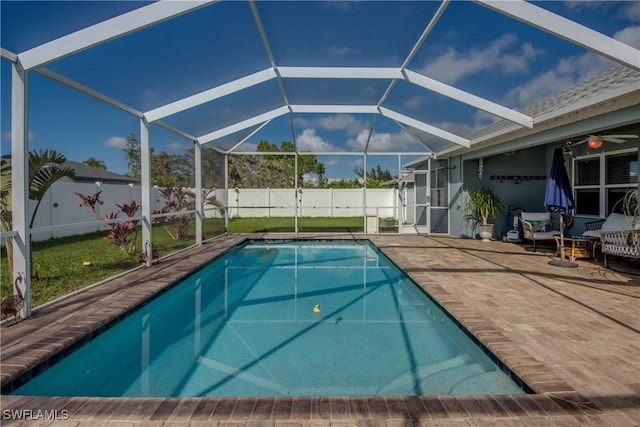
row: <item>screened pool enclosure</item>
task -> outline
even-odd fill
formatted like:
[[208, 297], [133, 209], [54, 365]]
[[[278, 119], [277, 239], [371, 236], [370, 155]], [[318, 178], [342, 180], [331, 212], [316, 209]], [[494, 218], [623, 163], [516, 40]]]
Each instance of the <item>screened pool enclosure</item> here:
[[[462, 208], [462, 163], [450, 162], [458, 154], [503, 141], [507, 131], [544, 132], [545, 122], [568, 113], [564, 110], [542, 118], [526, 112], [529, 105], [617, 65], [640, 71], [640, 54], [629, 23], [619, 13], [607, 20], [595, 9], [572, 7], [556, 2], [492, 1], [444, 1], [287, 2], [267, 1], [47, 2], [2, 2], [2, 72], [3, 238], [12, 253], [12, 280], [24, 281], [27, 303], [22, 315], [29, 316], [33, 240], [103, 230], [131, 222], [140, 235], [133, 243], [147, 266], [154, 260], [155, 225], [161, 223], [175, 237], [180, 225], [189, 246], [229, 230], [229, 222], [237, 218], [286, 218], [281, 232], [323, 231], [304, 222], [311, 218], [355, 218], [354, 232], [449, 233], [450, 210]], [[63, 154], [67, 161], [87, 163], [114, 174], [56, 176], [61, 165], [46, 164], [34, 171], [33, 155], [47, 150]], [[34, 197], [36, 171], [55, 183]]]

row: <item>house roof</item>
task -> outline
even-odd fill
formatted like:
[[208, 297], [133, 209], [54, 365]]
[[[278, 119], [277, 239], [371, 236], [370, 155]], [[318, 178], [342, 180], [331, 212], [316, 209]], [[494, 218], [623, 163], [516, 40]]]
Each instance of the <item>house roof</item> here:
[[111, 184], [139, 184], [141, 180], [128, 176], [122, 175], [108, 171], [104, 169], [92, 167], [83, 163], [72, 161], [65, 161], [63, 165], [74, 169], [76, 174], [74, 178], [70, 178], [75, 182], [88, 182], [92, 183], [99, 182]]

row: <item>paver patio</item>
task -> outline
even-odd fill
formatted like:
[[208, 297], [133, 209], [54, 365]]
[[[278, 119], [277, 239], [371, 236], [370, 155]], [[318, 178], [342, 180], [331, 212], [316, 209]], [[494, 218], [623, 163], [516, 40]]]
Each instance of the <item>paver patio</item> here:
[[[551, 253], [531, 252], [521, 245], [431, 236], [366, 235], [341, 235], [336, 238], [368, 238], [394, 261], [503, 362], [537, 393], [528, 395], [478, 396], [259, 398], [54, 398], [1, 395], [2, 425], [58, 425], [69, 426], [216, 425], [223, 427], [360, 426], [364, 427], [422, 425], [457, 426], [509, 425], [514, 426], [582, 426], [640, 426], [640, 278], [604, 269], [592, 261], [580, 261], [577, 270], [548, 266]], [[171, 257], [152, 267], [138, 270], [36, 312], [33, 317], [14, 326], [2, 325], [1, 379], [4, 388], [46, 359], [55, 360], [148, 298], [248, 238], [286, 238], [286, 235], [226, 235]], [[334, 236], [297, 235], [288, 237], [326, 239]], [[31, 418], [27, 421], [16, 420], [14, 413]], [[52, 415], [62, 419], [43, 420]]]

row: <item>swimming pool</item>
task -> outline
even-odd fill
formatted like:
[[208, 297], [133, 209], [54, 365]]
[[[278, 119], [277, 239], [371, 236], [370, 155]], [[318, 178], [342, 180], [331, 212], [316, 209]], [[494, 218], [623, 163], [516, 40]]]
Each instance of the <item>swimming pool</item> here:
[[12, 394], [78, 396], [260, 396], [482, 394], [511, 394], [524, 393], [447, 315], [387, 258], [368, 242], [262, 242], [246, 244], [225, 255], [127, 317], [116, 325], [16, 390]]

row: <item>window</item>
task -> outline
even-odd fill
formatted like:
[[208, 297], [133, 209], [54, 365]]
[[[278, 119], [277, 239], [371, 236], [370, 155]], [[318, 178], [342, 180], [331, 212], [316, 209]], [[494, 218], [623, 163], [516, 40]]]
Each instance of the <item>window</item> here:
[[576, 203], [575, 214], [580, 215], [606, 217], [612, 212], [621, 212], [621, 206], [620, 201], [628, 189], [638, 187], [638, 150], [628, 151], [602, 154], [579, 158], [574, 161], [573, 169], [574, 194]]

